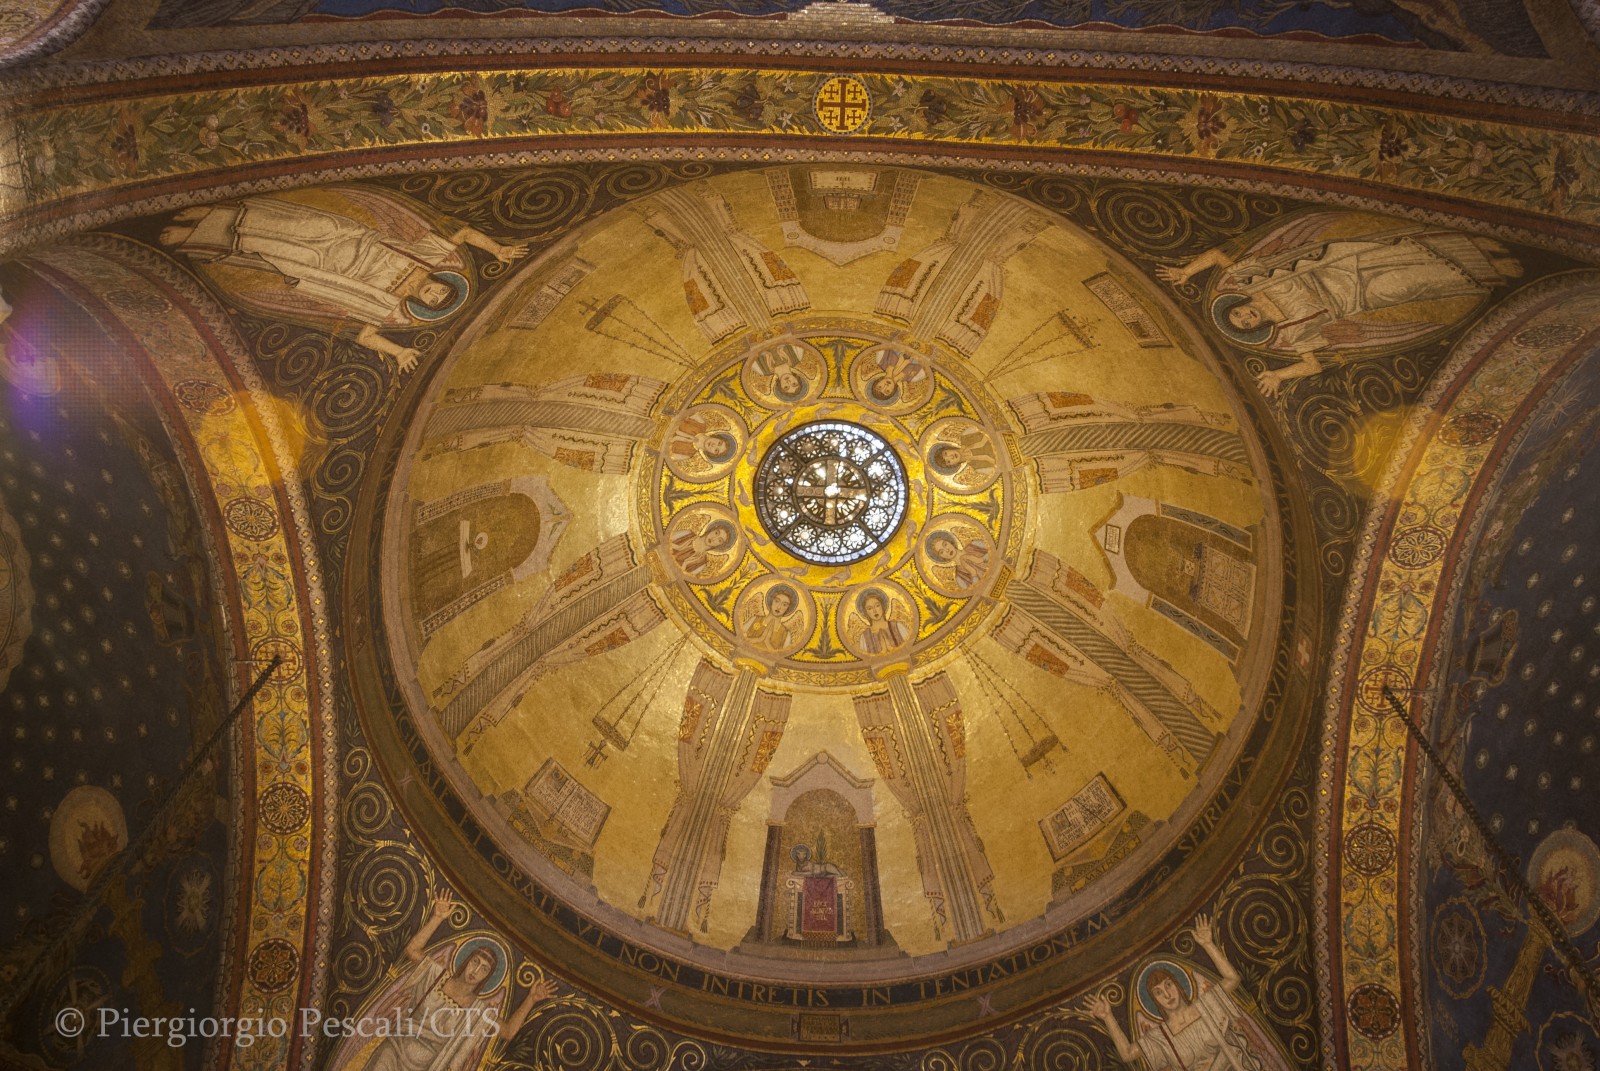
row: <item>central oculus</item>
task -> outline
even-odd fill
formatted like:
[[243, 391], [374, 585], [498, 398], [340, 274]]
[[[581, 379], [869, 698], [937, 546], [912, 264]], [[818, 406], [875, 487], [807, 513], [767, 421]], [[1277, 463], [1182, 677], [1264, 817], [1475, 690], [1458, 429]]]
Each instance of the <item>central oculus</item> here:
[[793, 429], [773, 443], [762, 458], [755, 477], [755, 507], [760, 521], [775, 541], [797, 558], [816, 564], [847, 564], [861, 560], [880, 550], [897, 531], [906, 513], [907, 482], [903, 463], [886, 440], [865, 426], [843, 421], [817, 421]]

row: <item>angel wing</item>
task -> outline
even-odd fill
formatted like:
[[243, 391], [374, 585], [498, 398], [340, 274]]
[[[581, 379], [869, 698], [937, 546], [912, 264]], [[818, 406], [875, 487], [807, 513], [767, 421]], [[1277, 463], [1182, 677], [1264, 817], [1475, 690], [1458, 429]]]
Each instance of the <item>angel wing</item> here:
[[281, 277], [265, 268], [258, 271], [239, 264], [229, 264], [232, 269], [260, 278], [261, 282], [250, 285], [225, 287], [229, 299], [259, 311], [285, 314], [298, 319], [307, 317], [338, 322], [353, 322], [350, 311], [298, 291], [282, 281]]
[[406, 242], [413, 242], [438, 232], [438, 228], [420, 213], [407, 207], [389, 195], [361, 186], [336, 186], [338, 195], [371, 216], [370, 224], [376, 230]]
[[1341, 215], [1333, 211], [1315, 211], [1283, 224], [1250, 249], [1248, 255], [1265, 259], [1273, 257], [1289, 249], [1295, 248], [1317, 240]]
[[[1387, 219], [1367, 213], [1356, 213], [1333, 210], [1316, 210], [1285, 222], [1247, 250], [1240, 263], [1251, 259], [1270, 263], [1276, 257], [1294, 254], [1295, 250], [1310, 244], [1337, 240], [1390, 241], [1425, 232], [1431, 228], [1403, 219]], [[1353, 231], [1346, 223], [1354, 219], [1362, 219], [1372, 225]]]
[[1327, 340], [1329, 349], [1362, 348], [1383, 345], [1401, 344], [1438, 330], [1438, 324], [1424, 321], [1388, 323], [1377, 323], [1349, 320], [1336, 320], [1325, 325], [1320, 333]]

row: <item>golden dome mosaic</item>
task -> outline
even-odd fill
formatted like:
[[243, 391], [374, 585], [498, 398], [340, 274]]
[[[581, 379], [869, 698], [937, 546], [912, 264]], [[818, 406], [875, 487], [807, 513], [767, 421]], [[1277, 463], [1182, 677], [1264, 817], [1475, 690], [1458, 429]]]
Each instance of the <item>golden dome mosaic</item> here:
[[[654, 193], [604, 214], [514, 268], [411, 400], [415, 414], [376, 451], [389, 476], [353, 552], [373, 555], [383, 582], [359, 611], [383, 622], [382, 642], [356, 652], [358, 700], [385, 762], [420, 786], [407, 807], [418, 833], [500, 928], [564, 955], [583, 982], [622, 1004], [678, 1018], [756, 1042], [788, 1035], [795, 1006], [852, 1008], [851, 1043], [888, 1044], [914, 1037], [980, 965], [1011, 957], [1017, 986], [1062, 987], [1092, 960], [1116, 956], [1155, 916], [1107, 914], [1144, 875], [1220, 867], [1185, 830], [1225, 820], [1254, 789], [1256, 761], [1290, 730], [1260, 713], [1280, 701], [1296, 621], [1283, 602], [1287, 525], [1263, 448], [1202, 336], [1157, 287], [1090, 234], [1007, 194], [932, 173], [812, 166], [724, 174]], [[810, 185], [857, 194], [803, 198]]]

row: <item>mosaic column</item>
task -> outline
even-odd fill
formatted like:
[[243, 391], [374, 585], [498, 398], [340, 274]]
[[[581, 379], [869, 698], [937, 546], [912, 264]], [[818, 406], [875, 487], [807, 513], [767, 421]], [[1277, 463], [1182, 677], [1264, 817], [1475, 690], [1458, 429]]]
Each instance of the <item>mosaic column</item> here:
[[782, 737], [792, 697], [756, 687], [764, 669], [753, 661], [741, 660], [733, 675], [702, 658], [695, 671], [686, 696], [678, 735], [679, 789], [654, 856], [652, 870], [640, 908], [656, 896], [655, 922], [666, 929], [685, 933], [692, 912], [702, 931], [707, 929], [710, 900], [719, 879], [729, 825], [741, 802], [765, 771]]
[[540, 670], [614, 649], [651, 630], [665, 618], [647, 593], [651, 580], [650, 567], [640, 562], [624, 536], [610, 538], [565, 569], [554, 581], [548, 593], [507, 633], [489, 641], [468, 659], [436, 696], [436, 715], [448, 736], [459, 739], [476, 721], [481, 728], [498, 720], [521, 699], [522, 692]]
[[855, 697], [855, 706], [866, 744], [885, 783], [903, 805], [911, 820], [924, 889], [934, 915], [936, 934], [949, 925], [954, 943], [972, 940], [986, 932], [985, 908], [997, 919], [1001, 915], [993, 900], [993, 874], [967, 808], [965, 798], [965, 743], [960, 702], [943, 672], [913, 684], [904, 665], [894, 665], [884, 670], [888, 692]]

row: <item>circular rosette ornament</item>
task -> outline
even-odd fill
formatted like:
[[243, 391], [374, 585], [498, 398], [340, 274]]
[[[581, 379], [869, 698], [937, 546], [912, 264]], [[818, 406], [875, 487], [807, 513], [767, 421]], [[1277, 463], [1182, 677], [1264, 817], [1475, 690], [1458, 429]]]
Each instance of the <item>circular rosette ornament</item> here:
[[997, 563], [993, 535], [973, 517], [958, 513], [945, 513], [932, 519], [922, 534], [917, 546], [917, 566], [925, 581], [937, 593], [956, 598], [966, 598], [982, 593]]
[[874, 431], [849, 421], [825, 420], [804, 425], [783, 435], [764, 454], [755, 478], [755, 507], [763, 526], [776, 542], [796, 557], [811, 564], [852, 563], [877, 553], [896, 532], [905, 516], [908, 490], [903, 465], [890, 444]]
[[804, 587], [781, 577], [766, 577], [752, 582], [744, 588], [735, 604], [734, 623], [737, 642], [746, 652], [763, 661], [775, 660], [792, 654], [805, 644], [814, 629], [816, 611], [812, 596]]
[[930, 480], [941, 489], [956, 495], [971, 495], [984, 491], [996, 481], [1000, 472], [1000, 453], [997, 443], [979, 423], [963, 417], [948, 417], [934, 422], [922, 435], [920, 444]]
[[[900, 663], [916, 668], [943, 658], [984, 625], [995, 605], [987, 596], [1024, 548], [1027, 487], [1014, 481], [1012, 446], [997, 418], [1005, 407], [958, 361], [876, 325], [830, 319], [799, 323], [762, 342], [733, 341], [662, 401], [671, 418], [633, 489], [641, 543], [652, 546], [660, 575], [671, 580], [657, 591], [679, 620], [707, 645], [732, 659], [759, 664], [775, 680], [814, 689], [848, 689]], [[927, 470], [927, 449], [940, 445], [946, 469], [937, 485]], [[725, 467], [726, 444], [719, 433], [740, 443], [734, 463]], [[734, 522], [738, 540], [728, 557], [728, 531], [716, 519]], [[854, 608], [854, 597], [875, 585], [880, 595]], [[845, 624], [861, 641], [852, 647], [840, 638]], [[927, 401], [905, 412], [892, 411], [921, 397]]]
[[733, 469], [745, 444], [746, 432], [743, 423], [733, 411], [719, 404], [709, 403], [691, 407], [682, 414], [675, 423], [664, 447], [667, 466], [679, 478], [691, 483], [710, 483], [722, 478]]
[[907, 652], [918, 636], [919, 616], [914, 600], [902, 586], [892, 581], [880, 580], [866, 584], [847, 593], [840, 602], [837, 613], [837, 629], [840, 640], [847, 649], [861, 659], [882, 660]]
[[745, 359], [741, 372], [741, 383], [751, 399], [768, 409], [779, 410], [813, 401], [821, 392], [828, 378], [828, 367], [820, 352], [813, 347], [793, 338], [760, 346]]
[[933, 370], [926, 357], [909, 348], [893, 345], [882, 345], [864, 351], [852, 364], [850, 379], [852, 390], [858, 400], [890, 415], [899, 415], [911, 412], [926, 404], [932, 395], [936, 383]]
[[671, 518], [666, 531], [666, 554], [676, 572], [692, 584], [716, 584], [732, 574], [745, 552], [745, 543], [736, 515], [727, 507], [711, 503], [697, 503], [683, 509]]

